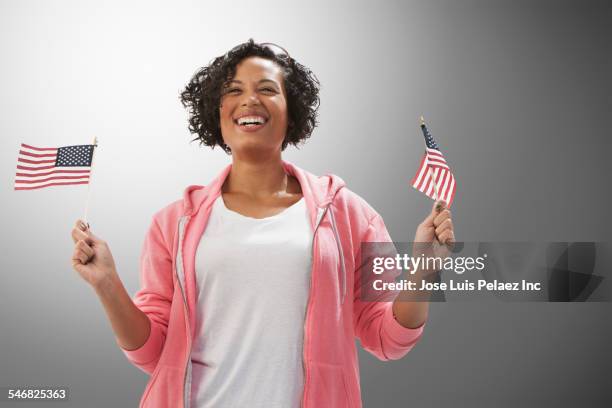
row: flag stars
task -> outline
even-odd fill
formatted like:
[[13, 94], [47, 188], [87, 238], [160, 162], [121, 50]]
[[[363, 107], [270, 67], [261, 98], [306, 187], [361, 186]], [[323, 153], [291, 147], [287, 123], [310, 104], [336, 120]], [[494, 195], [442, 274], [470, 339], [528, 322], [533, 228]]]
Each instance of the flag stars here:
[[431, 135], [429, 131], [425, 126], [424, 128], [425, 138], [427, 147], [430, 148], [439, 150], [439, 148], [437, 144]]
[[76, 146], [59, 147], [56, 162], [56, 166], [63, 167], [81, 167], [90, 166], [93, 154], [94, 145], [80, 145]]

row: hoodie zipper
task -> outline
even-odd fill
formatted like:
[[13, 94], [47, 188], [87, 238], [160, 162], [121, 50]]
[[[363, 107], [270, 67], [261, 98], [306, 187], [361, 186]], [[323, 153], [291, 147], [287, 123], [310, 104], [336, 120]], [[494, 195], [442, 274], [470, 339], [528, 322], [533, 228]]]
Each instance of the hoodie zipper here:
[[[309, 281], [309, 294], [304, 325], [304, 338], [309, 340], [310, 336], [305, 335], [308, 331], [308, 318], [311, 312], [313, 279], [316, 277], [315, 272], [316, 260], [314, 254], [314, 250], [316, 233], [328, 207], [327, 205], [325, 208], [317, 207], [317, 217], [313, 233], [311, 253], [312, 264], [311, 273], [311, 278]], [[305, 408], [307, 399], [308, 370], [307, 360], [308, 362], [308, 344], [304, 341], [303, 358], [304, 382], [302, 403], [300, 407]]]
[[192, 343], [190, 339], [190, 333], [188, 307], [185, 291], [185, 277], [182, 253], [182, 247], [187, 223], [189, 222], [190, 218], [189, 216], [184, 216], [179, 219], [178, 231], [179, 237], [176, 260], [176, 272], [181, 293], [183, 298], [185, 309], [186, 326], [188, 333], [189, 353], [188, 353], [184, 370], [183, 392], [184, 402], [184, 407], [188, 408], [190, 404], [190, 398], [187, 392], [187, 378], [190, 377], [190, 358], [192, 346]]
[[[332, 228], [339, 253], [342, 276], [342, 290], [343, 290], [341, 302], [343, 305], [346, 291], [346, 275], [343, 251], [341, 246], [333, 212], [330, 201], [324, 208], [318, 207], [318, 212], [313, 234], [312, 243], [312, 266], [308, 300], [304, 328], [304, 337], [309, 340], [310, 336], [306, 336], [308, 329], [308, 317], [311, 313], [312, 293], [313, 282], [315, 275], [316, 260], [314, 254], [316, 232], [328, 209], [330, 212]], [[307, 354], [309, 349], [308, 344], [304, 343], [303, 359], [304, 381], [304, 389], [301, 407], [306, 408], [307, 395], [308, 371], [307, 366], [308, 356]]]

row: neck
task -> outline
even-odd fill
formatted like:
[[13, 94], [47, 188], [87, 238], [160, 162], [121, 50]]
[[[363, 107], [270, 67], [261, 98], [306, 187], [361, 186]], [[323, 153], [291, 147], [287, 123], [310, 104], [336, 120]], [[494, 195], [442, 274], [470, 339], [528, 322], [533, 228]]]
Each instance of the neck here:
[[263, 198], [273, 196], [286, 194], [288, 189], [288, 177], [283, 167], [281, 157], [278, 156], [264, 160], [253, 161], [239, 160], [234, 155], [231, 169], [224, 183], [222, 191], [225, 193], [234, 193], [243, 194], [255, 198]]

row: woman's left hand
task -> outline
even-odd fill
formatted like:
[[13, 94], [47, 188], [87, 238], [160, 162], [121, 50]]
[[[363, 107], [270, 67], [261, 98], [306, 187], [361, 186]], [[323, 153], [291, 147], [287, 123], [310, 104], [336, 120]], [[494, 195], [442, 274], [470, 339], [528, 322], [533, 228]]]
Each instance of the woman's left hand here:
[[449, 255], [450, 251], [454, 245], [455, 241], [454, 229], [450, 211], [446, 206], [445, 201], [438, 201], [434, 203], [431, 212], [417, 228], [414, 241], [413, 256], [419, 256], [423, 253], [428, 256], [441, 257], [443, 258]]

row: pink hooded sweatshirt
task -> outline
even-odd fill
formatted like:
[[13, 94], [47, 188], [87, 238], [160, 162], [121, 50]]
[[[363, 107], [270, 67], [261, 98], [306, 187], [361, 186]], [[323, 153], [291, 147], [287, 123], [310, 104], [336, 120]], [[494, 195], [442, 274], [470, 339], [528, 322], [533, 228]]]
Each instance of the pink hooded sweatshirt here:
[[[354, 339], [358, 338], [365, 349], [381, 360], [394, 360], [403, 357], [419, 340], [424, 326], [413, 329], [403, 327], [394, 318], [391, 306], [397, 292], [382, 292], [377, 302], [360, 300], [361, 287], [371, 282], [361, 282], [361, 269], [366, 261], [360, 257], [361, 242], [391, 242], [381, 216], [360, 197], [346, 188], [343, 180], [334, 175], [316, 176], [283, 160], [285, 171], [299, 180], [310, 217], [313, 232], [311, 282], [304, 326], [303, 359], [305, 374], [301, 408], [361, 408], [358, 357]], [[195, 260], [196, 250], [209, 218], [213, 202], [221, 193], [221, 187], [231, 168], [231, 163], [207, 186], [189, 186], [183, 199], [173, 203], [155, 214], [145, 240], [141, 257], [140, 288], [133, 298], [134, 304], [150, 318], [151, 330], [146, 343], [136, 350], [121, 349], [131, 363], [150, 375], [139, 407], [189, 407], [191, 386], [191, 349], [194, 338], [196, 313], [207, 313], [196, 309], [196, 287]]]

